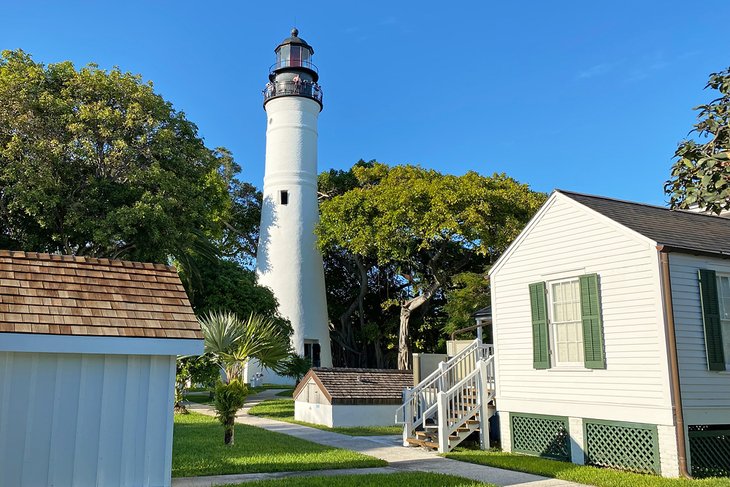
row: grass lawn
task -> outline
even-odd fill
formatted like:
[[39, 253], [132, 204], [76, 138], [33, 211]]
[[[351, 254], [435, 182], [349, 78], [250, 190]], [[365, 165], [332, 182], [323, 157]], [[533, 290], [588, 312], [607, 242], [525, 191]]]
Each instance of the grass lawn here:
[[377, 487], [421, 487], [425, 486], [442, 487], [459, 487], [488, 486], [492, 484], [480, 484], [464, 478], [441, 474], [417, 472], [409, 472], [405, 473], [331, 476], [326, 477], [292, 478], [259, 481], [236, 484], [236, 487], [278, 487], [282, 486], [293, 487], [329, 487], [334, 485], [340, 486]]
[[448, 458], [473, 463], [535, 474], [580, 483], [602, 487], [730, 487], [730, 478], [714, 478], [693, 480], [687, 479], [669, 479], [651, 475], [646, 475], [588, 466], [581, 466], [569, 463], [525, 455], [495, 451], [487, 451], [458, 449], [450, 453], [443, 455]]
[[294, 419], [294, 403], [293, 399], [277, 399], [265, 401], [253, 407], [249, 410], [249, 414], [293, 423], [352, 436], [370, 436], [402, 434], [402, 427], [394, 425], [381, 426], [353, 427], [336, 427], [332, 428], [325, 426], [298, 421]]
[[236, 424], [235, 429], [235, 445], [229, 448], [223, 444], [223, 428], [215, 418], [195, 413], [184, 415], [175, 415], [173, 443], [172, 476], [177, 477], [245, 473], [375, 467], [385, 466], [388, 462], [351, 451], [324, 446], [282, 434], [268, 431], [254, 427]]
[[277, 393], [276, 392], [276, 396], [282, 397], [286, 397], [291, 398], [293, 393], [293, 389], [289, 389], [291, 390], [284, 390]]

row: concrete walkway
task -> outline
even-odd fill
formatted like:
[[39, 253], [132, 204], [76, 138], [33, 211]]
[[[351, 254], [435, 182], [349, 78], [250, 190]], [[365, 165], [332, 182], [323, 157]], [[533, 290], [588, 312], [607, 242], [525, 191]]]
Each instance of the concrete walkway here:
[[[586, 487], [575, 483], [518, 472], [443, 458], [436, 453], [419, 448], [402, 446], [400, 436], [363, 436], [355, 437], [304, 426], [249, 415], [248, 410], [253, 406], [265, 400], [275, 398], [278, 390], [267, 390], [254, 396], [239, 413], [236, 418], [236, 422], [292, 436], [324, 445], [355, 451], [387, 461], [390, 466], [382, 468], [357, 469], [236, 475], [228, 476], [175, 478], [172, 483], [173, 487], [208, 487], [228, 483], [273, 478], [308, 476], [380, 473], [391, 473], [401, 471], [416, 471], [448, 474], [507, 487]], [[214, 415], [213, 407], [206, 405], [191, 403], [189, 409], [203, 414]]]

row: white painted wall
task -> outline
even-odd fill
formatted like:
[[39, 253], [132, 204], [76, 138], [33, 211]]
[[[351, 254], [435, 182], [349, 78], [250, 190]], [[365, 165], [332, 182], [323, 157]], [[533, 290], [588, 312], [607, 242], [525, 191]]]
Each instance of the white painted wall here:
[[[492, 308], [494, 321], [497, 386], [497, 407], [500, 412], [520, 412], [668, 425], [673, 425], [657, 252], [654, 243], [559, 193], [555, 194], [491, 272]], [[596, 272], [600, 277], [606, 363], [606, 370], [563, 369], [533, 370], [531, 315], [528, 287], [530, 283], [576, 276]]]
[[333, 425], [337, 427], [344, 426], [393, 426], [395, 423], [395, 417], [396, 411], [400, 405], [336, 405], [332, 406]]
[[360, 426], [390, 426], [394, 424], [396, 410], [400, 405], [335, 405], [306, 402], [300, 399], [295, 401], [295, 420], [333, 427]]
[[175, 364], [175, 356], [112, 355], [6, 352], [0, 352], [0, 485], [17, 487], [54, 485], [59, 486], [170, 486], [173, 417], [172, 413]]
[[[332, 367], [322, 257], [316, 246], [314, 229], [319, 219], [317, 196], [317, 123], [321, 105], [310, 99], [294, 95], [270, 99], [265, 105], [267, 117], [266, 163], [263, 194], [264, 199], [257, 262], [257, 272], [260, 284], [271, 288], [278, 301], [281, 314], [290, 319], [294, 329], [292, 344], [297, 353], [304, 354], [304, 339], [318, 340], [321, 346], [321, 367]], [[286, 206], [279, 203], [280, 190], [288, 190], [289, 201]]]
[[671, 253], [669, 255], [678, 356], [680, 368], [680, 378], [685, 424], [730, 424], [730, 371], [721, 372], [708, 370], [698, 277], [698, 269], [708, 269], [730, 274], [730, 260]]
[[302, 400], [295, 400], [295, 420], [332, 427], [333, 427], [333, 409], [331, 404], [310, 403]]

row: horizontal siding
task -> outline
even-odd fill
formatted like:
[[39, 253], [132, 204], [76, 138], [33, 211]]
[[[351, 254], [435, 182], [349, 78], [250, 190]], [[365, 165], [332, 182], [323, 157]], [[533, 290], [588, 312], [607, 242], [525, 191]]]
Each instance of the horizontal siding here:
[[25, 486], [51, 485], [170, 486], [172, 394], [174, 383], [174, 356], [142, 356], [0, 352], [0, 485]]
[[684, 409], [697, 410], [720, 408], [727, 409], [726, 423], [730, 423], [730, 372], [716, 372], [708, 370], [703, 327], [698, 275], [698, 269], [710, 269], [730, 274], [730, 261], [672, 253], [670, 257], [670, 266], [675, 324], [677, 337], [677, 342], [683, 405]]
[[[497, 404], [509, 404], [512, 410], [547, 414], [559, 410], [570, 416], [636, 421], [636, 410], [641, 410], [656, 423], [666, 422], [670, 415], [670, 402], [656, 250], [647, 241], [633, 236], [559, 194], [551, 205], [492, 276], [492, 293], [497, 361], [498, 395]], [[534, 370], [532, 362], [531, 316], [528, 289], [530, 283], [597, 272], [600, 279], [607, 370]]]

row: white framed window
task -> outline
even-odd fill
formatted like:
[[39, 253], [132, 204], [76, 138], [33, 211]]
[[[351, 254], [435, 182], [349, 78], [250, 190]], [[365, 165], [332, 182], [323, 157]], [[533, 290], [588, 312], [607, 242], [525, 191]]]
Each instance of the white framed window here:
[[722, 333], [724, 357], [726, 365], [726, 370], [730, 370], [730, 274], [717, 274], [717, 283], [720, 318]]
[[583, 332], [581, 314], [580, 285], [578, 277], [548, 283], [548, 294], [549, 304], [548, 308], [551, 363], [553, 367], [584, 367], [584, 355]]

